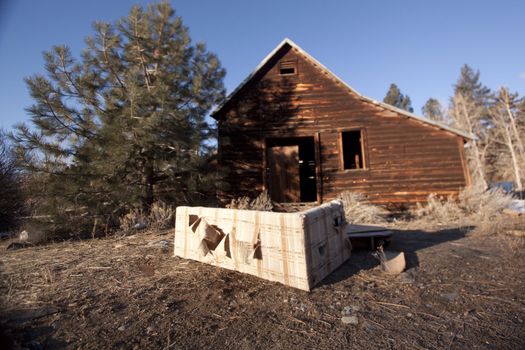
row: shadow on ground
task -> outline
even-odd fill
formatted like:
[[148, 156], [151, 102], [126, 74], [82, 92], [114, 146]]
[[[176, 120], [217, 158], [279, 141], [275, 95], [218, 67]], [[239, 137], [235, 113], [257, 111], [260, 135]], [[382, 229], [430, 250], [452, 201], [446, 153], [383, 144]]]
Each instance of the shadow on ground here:
[[[418, 251], [447, 242], [458, 240], [466, 236], [474, 227], [468, 226], [459, 228], [446, 229], [435, 231], [407, 230], [392, 230], [394, 233], [390, 243], [385, 248], [385, 250], [401, 251], [404, 252], [407, 266], [406, 270], [419, 267]], [[361, 271], [375, 268], [379, 263], [372, 255], [373, 251], [368, 248], [354, 248], [350, 259], [335, 271], [323, 280], [319, 285], [330, 285], [344, 280]], [[368, 246], [363, 243], [363, 247]]]
[[63, 349], [67, 348], [67, 343], [52, 336], [55, 331], [54, 327], [46, 324], [37, 324], [40, 319], [53, 315], [59, 311], [46, 307], [34, 309], [14, 309], [7, 311], [3, 311], [2, 320], [0, 324], [0, 348], [5, 349], [15, 349], [19, 348], [30, 349]]

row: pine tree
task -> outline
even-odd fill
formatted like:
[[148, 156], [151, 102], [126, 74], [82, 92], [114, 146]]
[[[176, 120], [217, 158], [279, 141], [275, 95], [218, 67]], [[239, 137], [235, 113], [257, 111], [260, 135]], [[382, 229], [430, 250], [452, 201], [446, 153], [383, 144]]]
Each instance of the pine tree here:
[[382, 101], [393, 106], [407, 111], [413, 113], [413, 108], [411, 104], [411, 98], [407, 95], [403, 95], [397, 85], [392, 83], [389, 88], [385, 97]]
[[460, 76], [458, 80], [454, 86], [454, 94], [461, 94], [467, 98], [469, 98], [480, 103], [486, 103], [489, 99], [491, 95], [491, 92], [489, 88], [483, 85], [480, 81], [480, 74], [479, 70], [475, 71], [473, 68], [466, 64], [464, 64], [460, 70]]
[[78, 61], [66, 46], [57, 46], [44, 54], [47, 75], [37, 75], [25, 79], [35, 103], [27, 109], [34, 127], [19, 124], [13, 138], [17, 144], [17, 153], [25, 169], [37, 175], [34, 184], [43, 192], [41, 210], [52, 215], [55, 222], [81, 216], [94, 223], [111, 223], [122, 212], [134, 207], [147, 211], [155, 200], [162, 199], [172, 204], [191, 203], [203, 199], [213, 181], [206, 169], [207, 141], [214, 136], [214, 131], [205, 118], [210, 109], [224, 98], [223, 78], [225, 73], [215, 55], [209, 52], [203, 43], [192, 44], [187, 28], [168, 3], [164, 2], [143, 8], [134, 6], [128, 16], [113, 24], [100, 22], [94, 24], [95, 34], [86, 40], [87, 46]]
[[15, 227], [19, 221], [20, 216], [24, 207], [24, 203], [21, 188], [21, 177], [16, 166], [11, 147], [4, 131], [0, 129], [0, 216], [0, 232], [6, 231]]
[[426, 118], [439, 122], [443, 123], [446, 122], [446, 117], [440, 102], [437, 99], [433, 98], [429, 98], [425, 104], [422, 108], [422, 113]]

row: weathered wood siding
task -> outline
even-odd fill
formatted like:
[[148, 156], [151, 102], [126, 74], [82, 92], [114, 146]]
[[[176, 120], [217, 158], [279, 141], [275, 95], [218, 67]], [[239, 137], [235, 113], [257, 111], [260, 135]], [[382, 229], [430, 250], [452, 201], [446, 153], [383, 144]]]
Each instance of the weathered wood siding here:
[[[214, 116], [219, 120], [219, 163], [226, 172], [225, 180], [230, 188], [220, 194], [224, 201], [243, 195], [256, 196], [264, 187], [265, 138], [319, 135], [321, 171], [321, 193], [323, 202], [333, 199], [344, 190], [361, 192], [374, 202], [384, 204], [411, 204], [424, 200], [432, 192], [442, 195], [454, 194], [467, 183], [464, 160], [463, 137], [386, 109], [360, 98], [293, 48], [284, 46], [250, 82]], [[365, 152], [366, 170], [342, 170], [340, 165], [339, 132], [352, 129], [363, 129], [365, 136]], [[298, 74], [291, 76], [279, 76], [279, 63], [281, 61], [298, 61]]]

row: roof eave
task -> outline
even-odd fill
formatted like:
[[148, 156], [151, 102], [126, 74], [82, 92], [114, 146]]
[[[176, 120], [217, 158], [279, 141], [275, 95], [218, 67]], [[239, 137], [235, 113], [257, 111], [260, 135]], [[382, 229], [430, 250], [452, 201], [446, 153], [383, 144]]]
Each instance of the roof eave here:
[[245, 79], [227, 96], [223, 103], [219, 105], [212, 111], [210, 115], [215, 119], [217, 119], [216, 116], [221, 110], [233, 97], [235, 95], [246, 85], [273, 56], [287, 44], [293, 47], [297, 47], [297, 45], [287, 38], [285, 38], [265, 57]]
[[234, 90], [226, 97], [225, 101], [214, 109], [211, 114], [212, 117], [217, 120], [216, 114], [217, 116], [225, 106], [259, 71], [274, 55], [286, 45], [288, 45], [297, 50], [315, 64], [332, 76], [337, 81], [350, 91], [356, 95], [364, 101], [369, 102], [378, 106], [406, 116], [427, 124], [431, 125], [458, 135], [466, 139], [475, 140], [476, 137], [466, 132], [412, 113], [362, 95], [335, 74], [316, 59], [305, 51], [290, 39], [286, 38], [280, 42]]

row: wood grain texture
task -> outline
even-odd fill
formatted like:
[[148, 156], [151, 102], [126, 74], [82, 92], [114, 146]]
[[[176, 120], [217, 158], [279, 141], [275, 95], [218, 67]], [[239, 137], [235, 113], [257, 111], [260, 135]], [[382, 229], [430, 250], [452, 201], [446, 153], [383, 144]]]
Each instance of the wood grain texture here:
[[[255, 196], [268, 186], [266, 150], [266, 139], [309, 136], [315, 137], [318, 184], [318, 201], [323, 202], [336, 198], [339, 193], [345, 190], [361, 192], [373, 202], [380, 204], [412, 205], [425, 200], [429, 193], [435, 192], [441, 195], [454, 195], [470, 181], [464, 154], [464, 139], [456, 134], [381, 107], [360, 98], [291, 47], [285, 46], [214, 116], [218, 121], [219, 149], [219, 164], [226, 173], [225, 180], [231, 189], [219, 193], [219, 198], [226, 202], [241, 195]], [[341, 166], [340, 141], [340, 131], [362, 129], [365, 169], [343, 170]], [[281, 61], [297, 61], [297, 75], [279, 76], [279, 65]]]
[[294, 203], [300, 201], [299, 166], [299, 146], [275, 146], [268, 148], [268, 153], [269, 183], [269, 193], [272, 200], [281, 203], [286, 203], [290, 202]]

